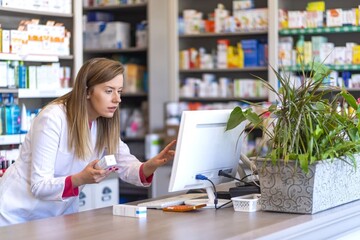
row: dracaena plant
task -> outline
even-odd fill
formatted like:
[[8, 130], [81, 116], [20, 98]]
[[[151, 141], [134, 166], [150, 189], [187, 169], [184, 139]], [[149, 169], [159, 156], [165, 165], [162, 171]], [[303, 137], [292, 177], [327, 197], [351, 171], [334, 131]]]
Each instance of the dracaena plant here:
[[[230, 130], [244, 121], [248, 121], [250, 131], [260, 128], [263, 132], [263, 137], [267, 137], [267, 151], [264, 157], [271, 160], [274, 165], [280, 162], [285, 164], [289, 161], [295, 161], [301, 168], [304, 172], [308, 172], [308, 166], [317, 161], [323, 160], [327, 160], [331, 161], [337, 157], [356, 167], [354, 155], [360, 151], [360, 123], [358, 120], [360, 117], [360, 109], [354, 97], [344, 89], [332, 87], [325, 83], [329, 81], [330, 69], [320, 63], [314, 62], [307, 71], [302, 65], [302, 70], [303, 80], [300, 86], [295, 86], [289, 75], [283, 74], [279, 71], [272, 69], [279, 81], [279, 91], [274, 88], [266, 81], [259, 78], [267, 88], [275, 94], [277, 98], [277, 103], [269, 106], [261, 113], [254, 112], [252, 108], [242, 109], [239, 107], [234, 108], [227, 123], [226, 130]], [[346, 103], [353, 111], [338, 111], [338, 106], [339, 102]], [[270, 116], [270, 119], [264, 116]]]

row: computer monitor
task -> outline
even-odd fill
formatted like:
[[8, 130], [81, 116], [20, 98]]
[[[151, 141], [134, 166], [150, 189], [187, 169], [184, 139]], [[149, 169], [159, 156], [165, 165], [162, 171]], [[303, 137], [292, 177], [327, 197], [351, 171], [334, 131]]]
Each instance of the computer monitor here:
[[[172, 168], [171, 177], [169, 187], [169, 192], [197, 189], [205, 188], [209, 198], [200, 200], [186, 202], [186, 204], [201, 204], [206, 203], [208, 207], [214, 207], [214, 201], [215, 197], [213, 188], [211, 182], [206, 180], [199, 180], [195, 177], [200, 174], [206, 177], [216, 185], [233, 180], [230, 178], [217, 175], [221, 169], [235, 178], [239, 163], [243, 138], [243, 131], [246, 123], [241, 124], [234, 129], [225, 132], [227, 122], [232, 110], [228, 110], [209, 110], [187, 111], [182, 112], [181, 120], [177, 139], [176, 150]], [[229, 200], [218, 200], [218, 207]]]

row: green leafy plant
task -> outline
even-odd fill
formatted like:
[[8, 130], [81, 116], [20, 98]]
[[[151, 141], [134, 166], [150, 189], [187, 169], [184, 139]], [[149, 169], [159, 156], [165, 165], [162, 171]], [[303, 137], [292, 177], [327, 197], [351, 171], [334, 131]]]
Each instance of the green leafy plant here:
[[[331, 161], [335, 158], [339, 158], [356, 167], [354, 155], [360, 151], [360, 123], [358, 120], [360, 117], [360, 109], [354, 97], [344, 89], [331, 87], [327, 84], [331, 70], [320, 63], [314, 62], [307, 71], [302, 65], [303, 81], [301, 85], [296, 87], [293, 83], [290, 76], [273, 69], [273, 71], [279, 81], [279, 89], [278, 91], [263, 79], [259, 78], [269, 90], [276, 94], [278, 101], [266, 108], [264, 112], [260, 113], [254, 112], [252, 108], [242, 109], [239, 107], [234, 108], [227, 123], [226, 130], [231, 130], [239, 124], [245, 121], [249, 122], [250, 133], [253, 129], [261, 128], [264, 136], [268, 138], [267, 142], [268, 150], [263, 157], [272, 161], [273, 164], [295, 161], [301, 168], [304, 172], [308, 172], [309, 165], [321, 160], [327, 160]], [[351, 111], [338, 111], [338, 105], [340, 103], [350, 106]], [[271, 117], [269, 118], [263, 117], [266, 115]], [[329, 96], [334, 95], [330, 100]]]

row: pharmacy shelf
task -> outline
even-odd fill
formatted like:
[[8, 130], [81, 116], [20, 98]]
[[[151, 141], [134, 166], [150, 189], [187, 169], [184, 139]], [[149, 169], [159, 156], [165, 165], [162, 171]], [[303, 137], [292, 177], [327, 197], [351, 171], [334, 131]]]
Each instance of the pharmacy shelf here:
[[58, 89], [47, 90], [45, 89], [42, 90], [36, 89], [37, 90], [25, 89], [18, 89], [18, 97], [21, 98], [50, 98], [59, 97], [71, 91], [73, 89], [69, 88], [62, 88]]
[[74, 58], [74, 56], [72, 55], [65, 55], [63, 56], [58, 56], [59, 60], [73, 60]]
[[126, 10], [126, 11], [146, 9], [147, 5], [147, 3], [140, 3], [138, 4], [117, 4], [104, 6], [88, 7], [84, 7], [83, 10], [84, 12], [91, 11], [96, 11], [100, 10], [105, 11], [109, 11], [113, 12], [119, 10]]
[[16, 8], [4, 7], [0, 7], [0, 13], [4, 13], [4, 12], [8, 13], [10, 12], [15, 14], [24, 15], [22, 14], [33, 15], [38, 15], [55, 17], [72, 18], [73, 16], [73, 14], [60, 13], [56, 12], [42, 11], [35, 10], [31, 10]]
[[266, 30], [253, 30], [237, 32], [221, 33], [207, 33], [189, 34], [185, 34], [179, 35], [179, 38], [199, 38], [216, 37], [214, 38], [223, 37], [233, 37], [240, 36], [259, 35], [263, 35], [268, 33], [268, 32], [267, 28]]
[[215, 72], [221, 73], [242, 72], [249, 72], [264, 71], [268, 71], [268, 68], [266, 67], [247, 67], [243, 68], [236, 68], [218, 69], [181, 69], [180, 68], [179, 73], [206, 73], [217, 73]]
[[[51, 55], [38, 55], [34, 54], [28, 55], [24, 55], [9, 53], [0, 53], [0, 60], [7, 60], [18, 61], [37, 62], [58, 62], [59, 60], [59, 56]], [[63, 56], [66, 57], [68, 56]]]
[[118, 48], [100, 49], [101, 48], [93, 49], [84, 49], [84, 53], [98, 53], [102, 54], [111, 53], [146, 53], [147, 49], [148, 48], [130, 47], [128, 48], [122, 48], [124, 49]]
[[0, 135], [0, 146], [3, 145], [19, 144], [24, 141], [25, 137], [26, 134], [15, 134], [11, 135]]
[[[327, 65], [331, 70], [342, 71], [359, 71], [360, 69], [360, 65]], [[285, 71], [303, 71], [301, 70], [307, 71], [311, 70], [311, 67], [306, 67], [303, 69], [302, 70], [300, 66], [285, 66], [280, 68]]]
[[239, 102], [243, 101], [254, 102], [263, 102], [268, 101], [268, 97], [250, 97], [246, 98], [234, 97], [180, 97], [179, 99], [180, 101], [189, 102]]
[[6, 88], [2, 88], [1, 90], [0, 88], [0, 93], [11, 93], [15, 94], [20, 98], [54, 98], [59, 97], [71, 91], [73, 89], [69, 88], [64, 88], [48, 90], [44, 89], [16, 89]]
[[294, 29], [283, 29], [279, 31], [279, 34], [282, 35], [289, 35], [312, 34], [327, 34], [336, 33], [334, 34], [343, 33], [347, 33], [360, 32], [360, 26], [344, 26], [342, 27], [326, 27], [314, 28]]

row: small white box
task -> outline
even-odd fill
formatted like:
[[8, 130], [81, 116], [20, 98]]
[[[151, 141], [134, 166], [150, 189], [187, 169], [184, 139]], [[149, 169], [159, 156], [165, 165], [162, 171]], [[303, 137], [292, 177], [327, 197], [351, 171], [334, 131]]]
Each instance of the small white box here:
[[28, 38], [28, 34], [27, 31], [11, 30], [10, 31], [10, 38], [11, 52], [13, 53], [22, 54], [26, 54], [27, 48], [26, 50], [27, 45], [26, 43]]
[[122, 216], [132, 217], [143, 218], [147, 216], [147, 208], [145, 207], [140, 207], [135, 205], [131, 205], [119, 204], [113, 206], [113, 215]]
[[288, 27], [291, 28], [305, 28], [306, 11], [288, 11]]
[[346, 56], [346, 47], [335, 47], [334, 62], [334, 64], [342, 65], [345, 64]]
[[343, 22], [343, 13], [342, 9], [338, 9], [340, 8], [336, 9], [330, 9], [326, 10], [326, 26], [329, 27], [333, 27], [342, 26]]
[[327, 43], [322, 43], [320, 46], [320, 56], [321, 62], [323, 62], [325, 64], [334, 64], [334, 55], [335, 57], [334, 50], [335, 46], [334, 43], [329, 42]]
[[114, 155], [105, 155], [107, 156], [103, 156], [101, 160], [97, 163], [97, 165], [100, 169], [104, 169], [104, 170], [116, 165], [116, 160]]

